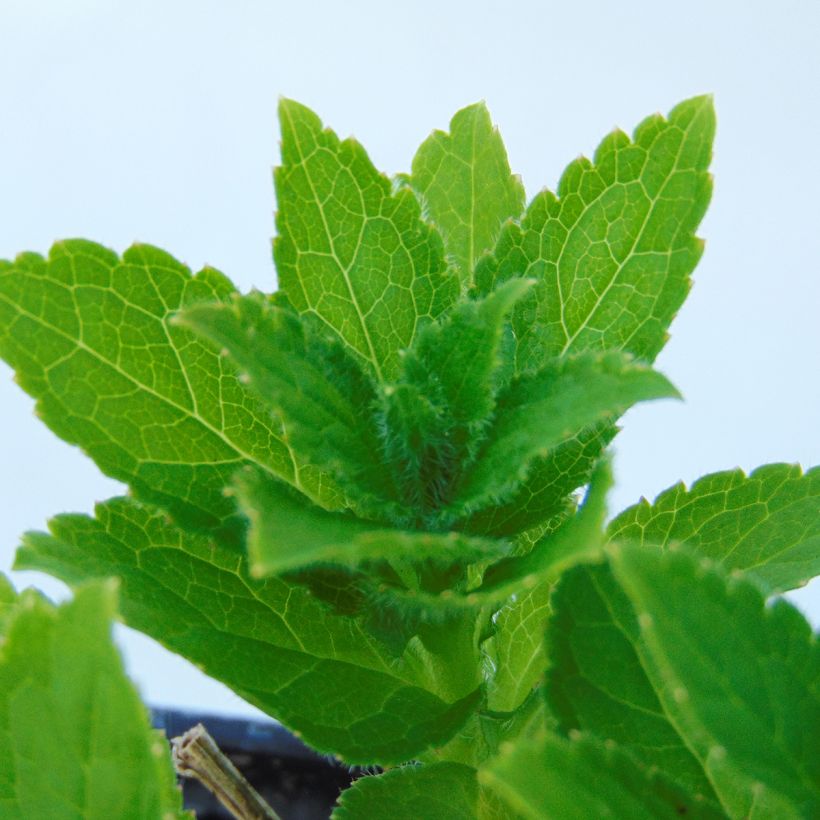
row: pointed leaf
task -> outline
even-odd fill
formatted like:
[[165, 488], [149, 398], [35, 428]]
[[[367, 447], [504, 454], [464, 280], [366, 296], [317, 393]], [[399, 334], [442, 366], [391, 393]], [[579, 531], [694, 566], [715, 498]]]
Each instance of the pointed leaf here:
[[403, 359], [398, 384], [385, 386], [383, 401], [388, 457], [403, 479], [407, 502], [414, 506], [434, 510], [441, 505], [458, 473], [469, 468], [494, 410], [496, 395], [504, 380], [503, 351], [505, 335], [509, 330], [505, 320], [512, 307], [533, 284], [529, 281], [516, 279], [508, 282], [482, 300], [461, 299], [442, 321], [424, 327]]
[[162, 735], [151, 730], [148, 714], [123, 670], [121, 659], [111, 640], [110, 625], [115, 613], [115, 586], [95, 584], [78, 590], [73, 601], [56, 608], [31, 591], [24, 592], [11, 612], [6, 627], [5, 640], [0, 639], [0, 813], [5, 820], [28, 820], [32, 818], [105, 820], [116, 817], [183, 818], [181, 794], [175, 783], [169, 748]]
[[548, 535], [534, 545], [528, 553], [503, 559], [488, 569], [476, 593], [515, 592], [519, 585], [531, 589], [540, 583], [554, 581], [570, 567], [597, 554], [604, 543], [603, 525], [606, 518], [606, 496], [612, 484], [612, 475], [608, 460], [603, 458], [593, 474], [585, 500], [579, 511], [554, 533]]
[[645, 820], [649, 818], [677, 818], [681, 815], [716, 819], [724, 815], [703, 806], [656, 774], [651, 774], [641, 767], [627, 754], [613, 744], [605, 744], [594, 738], [580, 736], [572, 741], [548, 734], [539, 739], [509, 744], [499, 757], [491, 761], [479, 773], [479, 782], [502, 797], [512, 810], [531, 820], [588, 820], [592, 818], [611, 818], [619, 820]]
[[573, 510], [572, 493], [588, 482], [595, 464], [617, 432], [617, 428], [607, 421], [585, 429], [556, 447], [544, 457], [534, 459], [525, 480], [509, 499], [476, 511], [469, 516], [462, 525], [465, 531], [480, 535], [510, 536], [518, 535], [530, 543], [538, 538], [543, 528], [552, 529]]
[[655, 548], [636, 547], [612, 551], [611, 563], [615, 574], [638, 614], [643, 655], [652, 672], [663, 707], [703, 766], [729, 816], [801, 818], [820, 815], [820, 691], [820, 646], [800, 613], [782, 599], [769, 608], [756, 586], [744, 581], [727, 581], [725, 575], [700, 564], [683, 552], [661, 552]]
[[475, 464], [458, 489], [453, 505], [456, 509], [475, 510], [508, 496], [520, 486], [533, 459], [545, 456], [560, 445], [577, 436], [586, 428], [620, 415], [637, 402], [657, 398], [678, 396], [677, 390], [662, 375], [618, 352], [610, 351], [604, 354], [586, 354], [554, 361], [536, 373], [520, 377], [499, 398], [496, 420], [488, 432], [488, 441]]
[[223, 299], [234, 290], [228, 280], [211, 268], [192, 277], [189, 270], [167, 254], [149, 246], [133, 246], [119, 259], [113, 252], [90, 242], [74, 240], [55, 244], [47, 260], [35, 254], [22, 254], [14, 264], [0, 267], [0, 353], [17, 372], [17, 381], [37, 401], [38, 414], [57, 435], [87, 452], [105, 474], [129, 484], [136, 495], [164, 506], [185, 524], [199, 528], [240, 526], [233, 502], [221, 493], [233, 474], [242, 464], [257, 463], [328, 506], [338, 506], [338, 493], [328, 481], [321, 485], [312, 469], [298, 470], [279, 423], [236, 379], [231, 365], [184, 330], [168, 323], [175, 310], [197, 301]]
[[399, 351], [408, 347], [423, 321], [433, 319], [451, 304], [458, 295], [458, 278], [447, 271], [440, 237], [420, 219], [418, 203], [410, 190], [391, 193], [390, 181], [375, 169], [363, 148], [352, 139], [341, 141], [309, 109], [287, 99], [280, 102], [282, 137], [282, 165], [275, 172], [278, 207], [277, 222], [278, 236], [273, 245], [279, 284], [298, 311], [314, 313], [339, 335], [340, 339], [365, 362], [380, 381], [393, 379], [398, 369]]
[[410, 184], [421, 196], [426, 212], [443, 236], [448, 254], [452, 256], [462, 281], [470, 282], [476, 263], [483, 254], [493, 249], [502, 226], [507, 220], [519, 217], [524, 209], [524, 188], [519, 178], [511, 174], [504, 144], [483, 103], [476, 103], [457, 112], [451, 120], [450, 132], [434, 131], [420, 147], [413, 161]]
[[292, 310], [270, 304], [261, 293], [232, 300], [231, 304], [200, 304], [187, 309], [174, 322], [188, 327], [224, 348], [242, 371], [242, 376], [259, 397], [285, 422], [290, 444], [303, 463], [312, 463], [325, 475], [335, 475], [362, 514], [400, 515], [394, 499], [395, 492], [377, 458], [381, 445], [371, 408], [377, 398], [371, 381], [338, 343], [315, 336]]
[[[87, 579], [115, 575], [122, 579], [122, 614], [125, 622], [187, 658], [249, 701], [299, 732], [314, 747], [360, 763], [400, 763], [453, 736], [478, 703], [480, 691], [461, 692], [446, 701], [428, 668], [430, 656], [421, 664], [380, 642], [363, 620], [333, 614], [303, 588], [276, 578], [254, 581], [238, 553], [207, 537], [184, 532], [168, 523], [163, 516], [127, 499], [115, 499], [97, 507], [97, 519], [76, 515], [60, 516], [50, 522], [53, 535], [29, 533], [17, 555], [17, 567], [47, 571], [72, 585]], [[438, 660], [446, 680], [448, 658]]]
[[739, 470], [710, 474], [696, 481], [689, 490], [681, 483], [661, 493], [651, 505], [645, 499], [621, 513], [609, 526], [609, 537], [615, 541], [633, 541], [665, 547], [682, 542], [693, 552], [722, 564], [727, 570], [738, 569], [752, 576], [770, 593], [781, 592], [801, 585], [820, 573], [820, 468], [814, 468], [804, 475], [798, 465], [772, 464], [758, 468], [748, 476]]
[[518, 341], [517, 364], [519, 371], [540, 367], [546, 359], [572, 352], [618, 348], [651, 362], [663, 346], [669, 325], [688, 292], [691, 272], [701, 256], [702, 244], [694, 235], [711, 197], [711, 179], [707, 173], [715, 124], [711, 98], [697, 97], [677, 105], [666, 120], [657, 114], [638, 125], [632, 141], [622, 132], [615, 131], [599, 145], [593, 163], [583, 157], [566, 168], [556, 196], [545, 190], [533, 199], [520, 225], [512, 223], [505, 227], [493, 255], [485, 260], [475, 277], [483, 293], [512, 275], [534, 277], [540, 284], [514, 311], [513, 324]]
[[252, 574], [257, 577], [280, 573], [318, 563], [334, 563], [353, 566], [369, 561], [405, 560], [409, 563], [433, 560], [441, 564], [467, 564], [481, 559], [496, 558], [505, 553], [507, 545], [500, 541], [470, 538], [459, 533], [439, 533], [393, 529], [346, 514], [327, 512], [299, 497], [280, 483], [274, 482], [260, 473], [245, 471], [237, 477], [235, 487], [241, 507], [252, 523], [247, 539]]

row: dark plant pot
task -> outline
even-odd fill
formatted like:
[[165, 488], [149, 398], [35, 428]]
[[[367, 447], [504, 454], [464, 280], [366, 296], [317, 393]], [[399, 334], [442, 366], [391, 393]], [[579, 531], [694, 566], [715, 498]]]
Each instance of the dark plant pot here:
[[[223, 751], [274, 810], [285, 820], [328, 820], [339, 793], [362, 771], [344, 766], [333, 759], [321, 756], [306, 746], [278, 723], [228, 718], [208, 714], [168, 709], [152, 709], [152, 719], [155, 727], [164, 731], [169, 739], [180, 735], [198, 723], [202, 723]], [[231, 816], [199, 782], [189, 778], [182, 778], [185, 807], [195, 811], [197, 820], [230, 820]]]

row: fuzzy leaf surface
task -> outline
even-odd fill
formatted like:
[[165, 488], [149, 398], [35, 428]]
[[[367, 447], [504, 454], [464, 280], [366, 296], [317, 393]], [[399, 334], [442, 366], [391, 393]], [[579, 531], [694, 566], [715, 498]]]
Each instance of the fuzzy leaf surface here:
[[632, 547], [613, 551], [611, 559], [614, 573], [638, 614], [642, 653], [666, 713], [700, 761], [729, 817], [805, 818], [820, 814], [820, 690], [820, 646], [801, 613], [781, 599], [768, 608], [758, 587], [746, 581], [728, 581], [723, 573], [705, 567], [683, 552], [661, 552], [656, 548]]
[[421, 196], [426, 213], [442, 234], [448, 254], [452, 256], [462, 281], [470, 282], [477, 262], [483, 254], [493, 249], [503, 224], [510, 219], [518, 218], [524, 209], [524, 188], [519, 178], [510, 172], [506, 151], [499, 132], [493, 127], [488, 110], [482, 102], [458, 111], [451, 120], [449, 133], [435, 130], [420, 147], [413, 160], [410, 184]]
[[661, 493], [651, 504], [645, 498], [616, 517], [609, 526], [610, 540], [653, 544], [665, 548], [674, 543], [684, 543], [692, 552], [721, 564], [728, 570], [736, 569], [752, 575], [770, 593], [781, 592], [801, 585], [820, 573], [820, 467], [803, 474], [798, 465], [772, 464], [758, 468], [747, 477], [740, 469], [703, 476], [688, 489], [681, 483]]
[[603, 354], [585, 354], [556, 360], [535, 373], [518, 377], [498, 399], [498, 410], [495, 421], [488, 431], [486, 444], [476, 462], [457, 490], [453, 506], [465, 510], [479, 509], [512, 494], [526, 478], [530, 464], [581, 434], [588, 428], [620, 415], [636, 402], [659, 398], [680, 396], [664, 376], [616, 351], [610, 351]]
[[637, 616], [631, 603], [614, 578], [607, 563], [576, 567], [563, 575], [550, 600], [551, 615], [546, 635], [547, 674], [543, 691], [558, 728], [565, 735], [581, 730], [614, 741], [646, 767], [654, 766], [669, 779], [692, 795], [699, 795], [716, 808], [719, 804], [699, 761], [692, 753], [664, 709], [643, 653]]
[[151, 729], [148, 713], [123, 670], [121, 659], [111, 640], [110, 625], [115, 614], [116, 594], [112, 585], [94, 584], [77, 590], [74, 600], [56, 608], [32, 591], [23, 592], [8, 616], [4, 641], [0, 642], [0, 815], [7, 820], [107, 820], [114, 817], [165, 820], [190, 816], [181, 809], [181, 793], [177, 786], [165, 737]]
[[725, 815], [699, 805], [693, 798], [656, 774], [651, 775], [622, 750], [592, 737], [580, 737], [570, 740], [547, 733], [539, 739], [521, 741], [509, 745], [479, 772], [479, 782], [494, 791], [516, 812], [528, 820], [588, 820], [592, 818], [611, 818], [619, 820], [644, 820], [648, 818], [677, 818], [683, 815], [716, 820]]
[[587, 350], [622, 349], [651, 362], [665, 343], [667, 328], [688, 292], [691, 273], [702, 254], [702, 243], [694, 235], [711, 197], [711, 179], [707, 173], [716, 123], [710, 97], [697, 97], [681, 103], [665, 118], [654, 114], [638, 126], [631, 141], [622, 131], [614, 131], [599, 145], [592, 163], [584, 157], [570, 164], [560, 180], [557, 197], [546, 189], [532, 200], [521, 223], [509, 223], [503, 230], [493, 255], [482, 262], [475, 279], [483, 292], [512, 275], [534, 277], [539, 283], [530, 296], [518, 305], [512, 317], [518, 343], [516, 361], [519, 372], [536, 368], [551, 357]]
[[506, 317], [514, 305], [531, 287], [532, 282], [516, 279], [505, 283], [497, 290], [481, 300], [463, 299], [442, 319], [425, 327], [404, 356], [398, 382], [384, 389], [383, 414], [387, 436], [386, 453], [393, 470], [401, 475], [406, 503], [423, 509], [436, 509], [447, 496], [459, 473], [470, 468], [495, 407], [497, 393], [503, 387], [508, 368], [503, 367], [509, 331]]
[[29, 533], [17, 555], [17, 567], [44, 570], [72, 585], [87, 579], [115, 575], [122, 580], [121, 612], [126, 623], [188, 659], [303, 736], [313, 747], [362, 763], [398, 763], [413, 758], [429, 746], [446, 741], [468, 717], [479, 700], [479, 691], [446, 692], [438, 683], [437, 673], [446, 681], [449, 658], [409, 657], [381, 642], [363, 620], [332, 613], [304, 589], [275, 577], [261, 582], [250, 577], [243, 557], [215, 540], [179, 530], [157, 513], [128, 499], [116, 499], [98, 506], [96, 518], [78, 515], [59, 516], [50, 522], [52, 534]]
[[298, 497], [279, 482], [273, 481], [258, 472], [243, 472], [236, 480], [235, 487], [242, 509], [252, 522], [247, 541], [252, 574], [257, 577], [285, 572], [318, 563], [335, 563], [351, 566], [374, 560], [418, 560], [432, 559], [442, 562], [463, 563], [501, 556], [506, 551], [504, 541], [471, 538], [459, 533], [438, 533], [390, 528], [346, 514], [327, 512]]
[[398, 368], [400, 350], [408, 348], [421, 324], [436, 317], [458, 297], [458, 276], [447, 270], [441, 237], [421, 220], [418, 202], [410, 189], [392, 193], [390, 181], [376, 170], [361, 145], [351, 138], [341, 141], [309, 109], [290, 100], [282, 100], [279, 111], [282, 130], [282, 164], [275, 172], [278, 236], [273, 244], [279, 284], [297, 310], [317, 315], [368, 366], [379, 381], [393, 379]]
[[140, 497], [163, 506], [186, 525], [201, 528], [241, 529], [233, 502], [222, 494], [237, 468], [250, 463], [261, 465], [331, 507], [338, 492], [309, 469], [299, 471], [280, 424], [238, 381], [231, 365], [185, 330], [169, 322], [175, 310], [197, 301], [223, 299], [234, 291], [229, 281], [214, 269], [205, 269], [196, 275], [170, 256], [151, 246], [133, 246], [120, 258], [104, 247], [78, 239], [54, 244], [47, 260], [35, 254], [23, 254], [13, 263], [0, 263], [0, 353], [16, 371], [17, 382], [37, 400], [38, 414], [59, 437], [82, 448], [105, 474], [126, 483]]
[[259, 398], [284, 420], [290, 445], [298, 454], [302, 463], [312, 464], [323, 474], [333, 474], [347, 493], [350, 503], [363, 515], [395, 515], [396, 491], [376, 457], [381, 447], [371, 408], [376, 399], [374, 385], [339, 343], [319, 336], [292, 310], [272, 304], [260, 294], [233, 299], [231, 304], [198, 304], [183, 312], [175, 321], [194, 330], [227, 351]]

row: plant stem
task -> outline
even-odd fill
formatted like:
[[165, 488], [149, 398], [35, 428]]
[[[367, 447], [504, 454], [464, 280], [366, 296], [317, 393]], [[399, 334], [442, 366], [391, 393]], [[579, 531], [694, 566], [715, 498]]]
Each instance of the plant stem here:
[[172, 741], [174, 766], [179, 774], [197, 779], [218, 798], [221, 803], [238, 820], [281, 820], [221, 750], [202, 724], [198, 724]]

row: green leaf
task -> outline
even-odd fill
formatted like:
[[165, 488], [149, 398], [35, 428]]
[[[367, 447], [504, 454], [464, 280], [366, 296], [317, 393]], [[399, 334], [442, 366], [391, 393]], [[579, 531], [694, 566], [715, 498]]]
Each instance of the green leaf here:
[[476, 511], [463, 522], [463, 529], [473, 534], [503, 536], [519, 535], [531, 544], [545, 528], [552, 529], [574, 509], [570, 494], [588, 482], [595, 464], [618, 430], [610, 422], [603, 422], [587, 428], [556, 447], [544, 457], [533, 460], [525, 480], [509, 499]]
[[565, 734], [580, 730], [614, 741], [629, 752], [646, 767], [656, 767], [666, 777], [691, 794], [698, 795], [713, 806], [719, 805], [711, 785], [698, 760], [689, 749], [662, 706], [643, 658], [637, 617], [630, 602], [615, 580], [607, 564], [578, 566], [564, 574], [555, 589], [550, 602], [552, 613], [548, 624], [546, 646], [548, 665], [544, 693], [559, 730]]
[[123, 670], [120, 656], [110, 640], [110, 623], [115, 614], [116, 588], [111, 583], [90, 585], [77, 590], [73, 601], [56, 608], [31, 591], [22, 593], [7, 622], [5, 640], [0, 640], [0, 815], [7, 820], [46, 818], [50, 820], [106, 820], [123, 817], [162, 819], [189, 817], [181, 809], [181, 794], [175, 782], [168, 746], [162, 735], [151, 730], [148, 715]]
[[331, 820], [367, 820], [387, 814], [394, 820], [418, 820], [422, 818], [451, 818], [455, 820], [476, 820], [479, 792], [475, 769], [456, 763], [438, 763], [440, 764], [401, 767], [378, 776], [360, 777], [349, 789], [343, 791]]
[[532, 820], [588, 820], [592, 818], [611, 818], [619, 820], [645, 820], [651, 818], [676, 818], [682, 815], [705, 818], [716, 818], [724, 816], [704, 806], [656, 774], [643, 769], [626, 753], [611, 743], [606, 744], [594, 738], [581, 736], [569, 740], [547, 733], [539, 739], [509, 744], [500, 755], [479, 772], [479, 783], [496, 792], [517, 813]]
[[589, 427], [618, 416], [639, 401], [680, 395], [664, 376], [616, 351], [600, 354], [586, 354], [555, 360], [537, 372], [519, 377], [499, 398], [496, 418], [488, 433], [488, 440], [475, 464], [461, 483], [453, 503], [455, 509], [469, 512], [509, 497], [527, 477], [528, 468], [534, 459], [545, 456]]
[[0, 637], [4, 632], [4, 625], [16, 600], [16, 594], [14, 588], [5, 576], [0, 573]]
[[636, 547], [612, 551], [612, 569], [639, 616], [642, 656], [656, 685], [663, 708], [699, 760], [730, 817], [806, 818], [820, 814], [820, 695], [820, 646], [800, 613], [782, 599], [768, 608], [757, 586], [744, 581], [728, 581], [724, 575], [681, 552], [661, 552], [655, 548]]
[[332, 816], [332, 820], [371, 820], [376, 817], [389, 816], [393, 820], [431, 820], [440, 818], [450, 820], [515, 820], [495, 796], [478, 785], [475, 769], [458, 763], [443, 762], [426, 765], [407, 766], [389, 771], [378, 776], [361, 777], [342, 793]]
[[493, 127], [487, 107], [481, 102], [458, 111], [450, 122], [450, 133], [435, 130], [420, 147], [412, 163], [411, 186], [420, 194], [427, 214], [442, 233], [448, 254], [453, 258], [462, 280], [470, 283], [476, 263], [483, 254], [493, 249], [502, 226], [507, 220], [519, 217], [523, 211], [525, 194], [520, 178], [511, 174], [505, 148], [499, 132]]
[[[61, 515], [49, 523], [53, 534], [29, 533], [17, 555], [17, 567], [47, 571], [72, 585], [90, 578], [115, 575], [122, 579], [122, 614], [127, 624], [153, 637], [297, 732], [315, 748], [340, 755], [352, 763], [401, 763], [452, 736], [475, 708], [481, 694], [473, 677], [458, 669], [473, 647], [440, 656], [417, 641], [397, 650], [380, 641], [365, 620], [333, 614], [304, 588], [274, 577], [260, 582], [249, 577], [244, 559], [218, 541], [179, 530], [159, 514], [128, 499], [116, 499], [98, 506], [96, 519], [78, 515]], [[465, 686], [455, 692], [453, 681]]]
[[509, 329], [505, 321], [506, 315], [533, 283], [516, 279], [508, 282], [482, 300], [463, 299], [442, 319], [423, 328], [404, 357], [397, 384], [383, 388], [383, 410], [387, 457], [394, 471], [401, 475], [407, 504], [436, 512], [460, 472], [468, 470], [494, 410], [497, 392], [503, 386], [505, 374], [503, 348]]
[[432, 559], [441, 563], [464, 564], [482, 559], [500, 557], [509, 545], [501, 541], [471, 538], [459, 533], [440, 533], [392, 529], [347, 514], [327, 512], [298, 497], [284, 486], [258, 472], [246, 471], [237, 477], [235, 487], [241, 506], [251, 523], [248, 539], [248, 550], [252, 574], [257, 577], [280, 573], [318, 563], [336, 563], [352, 567], [373, 560], [406, 560], [410, 562]]
[[312, 464], [324, 475], [333, 475], [348, 494], [348, 502], [363, 515], [396, 518], [402, 514], [397, 508], [396, 491], [375, 455], [382, 447], [371, 408], [377, 399], [373, 384], [337, 341], [329, 341], [316, 333], [291, 310], [271, 303], [260, 293], [236, 299], [229, 303], [196, 304], [180, 314], [174, 322], [192, 329], [224, 348], [240, 369], [242, 378], [285, 424], [290, 444], [302, 463]]
[[513, 313], [513, 325], [518, 343], [516, 361], [519, 372], [537, 368], [551, 357], [587, 350], [623, 349], [651, 362], [665, 343], [667, 328], [688, 292], [691, 273], [702, 253], [702, 243], [694, 235], [711, 197], [711, 179], [707, 173], [715, 124], [711, 98], [697, 97], [677, 105], [666, 120], [657, 114], [638, 125], [632, 141], [621, 131], [612, 132], [595, 151], [594, 164], [582, 157], [569, 165], [560, 182], [557, 196], [546, 190], [534, 197], [520, 225], [510, 222], [503, 230], [493, 255], [484, 260], [475, 276], [480, 290], [486, 292], [511, 276], [535, 277], [540, 283]]
[[554, 581], [571, 566], [599, 554], [604, 542], [603, 524], [606, 518], [606, 496], [612, 484], [612, 475], [608, 459], [603, 458], [593, 474], [585, 500], [579, 511], [554, 533], [549, 534], [535, 544], [526, 554], [504, 558], [489, 568], [484, 575], [483, 582], [475, 593], [499, 594], [514, 594], [521, 589], [533, 589], [540, 583]]
[[696, 481], [688, 491], [682, 482], [661, 493], [651, 505], [645, 498], [616, 517], [608, 529], [612, 541], [633, 541], [665, 547], [681, 542], [695, 553], [720, 563], [728, 570], [742, 570], [761, 583], [768, 593], [781, 592], [801, 585], [820, 573], [820, 468], [814, 468], [804, 475], [798, 465], [772, 464], [758, 468], [747, 477], [740, 469], [711, 474]]
[[379, 381], [394, 379], [399, 365], [399, 351], [408, 347], [424, 321], [434, 319], [456, 299], [459, 289], [458, 277], [447, 271], [441, 237], [420, 219], [418, 202], [410, 190], [392, 193], [390, 181], [375, 169], [363, 148], [353, 138], [341, 141], [309, 109], [289, 100], [281, 100], [279, 109], [282, 129], [282, 166], [275, 171], [278, 237], [273, 245], [279, 284], [298, 311], [313, 313], [325, 322], [353, 352], [368, 364]]
[[230, 282], [210, 267], [192, 277], [189, 270], [170, 256], [151, 246], [133, 246], [120, 259], [112, 252], [91, 242], [73, 240], [55, 244], [47, 260], [35, 254], [25, 254], [0, 266], [0, 353], [12, 366], [22, 387], [37, 400], [37, 413], [56, 434], [87, 452], [105, 474], [129, 484], [138, 496], [163, 506], [186, 525], [198, 528], [222, 527], [235, 531], [242, 526], [233, 502], [222, 494], [237, 468], [253, 462], [290, 482], [325, 506], [338, 506], [338, 493], [327, 478], [319, 479], [314, 470], [298, 468], [280, 424], [237, 380], [230, 364], [195, 339], [189, 331], [172, 325], [168, 319], [181, 307], [198, 301], [223, 299], [234, 291]]
[[545, 663], [544, 656], [542, 633], [550, 613], [550, 599], [555, 583], [554, 579], [548, 578], [539, 582], [532, 588], [521, 591], [500, 610], [494, 618], [495, 633], [482, 647], [493, 660], [495, 673], [488, 683], [487, 701], [489, 709], [501, 712], [510, 712], [521, 705], [542, 676]]

